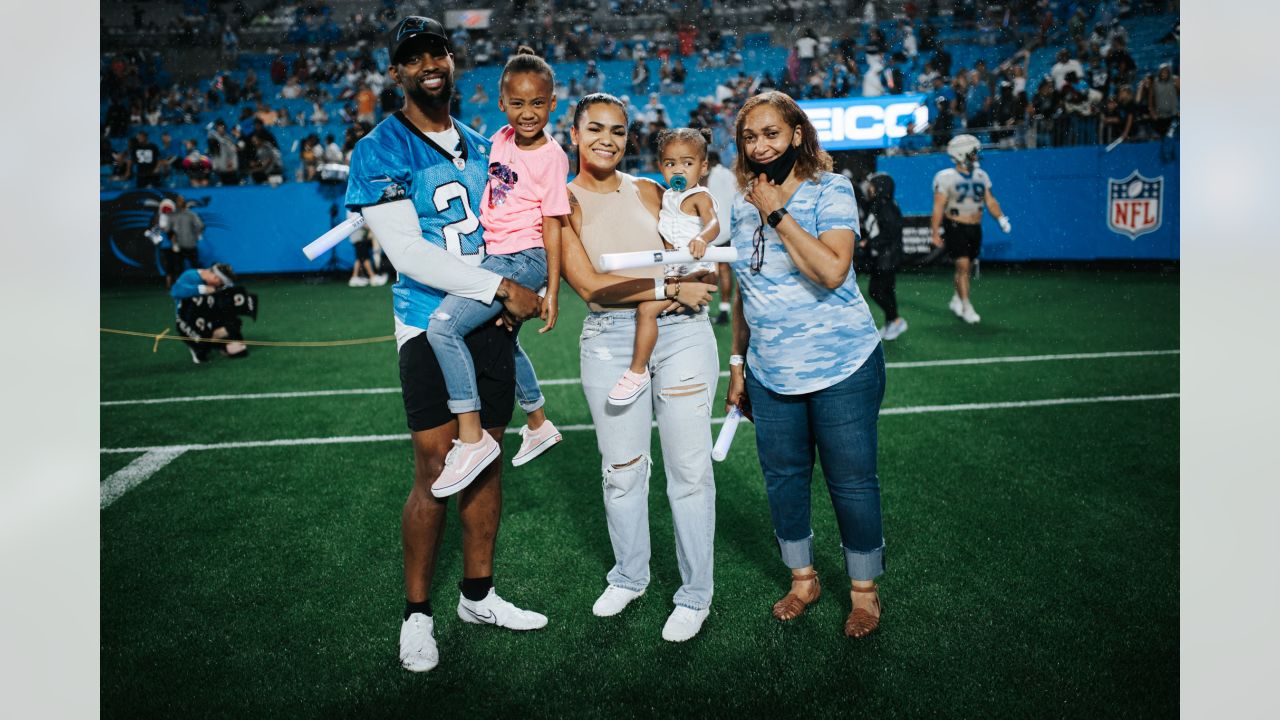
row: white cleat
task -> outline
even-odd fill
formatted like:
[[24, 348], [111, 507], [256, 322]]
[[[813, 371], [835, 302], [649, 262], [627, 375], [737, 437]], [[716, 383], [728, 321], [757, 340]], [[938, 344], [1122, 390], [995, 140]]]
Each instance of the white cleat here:
[[494, 588], [491, 588], [485, 598], [479, 601], [472, 601], [460, 595], [457, 610], [458, 617], [465, 622], [475, 624], [489, 624], [512, 630], [522, 631], [535, 630], [545, 627], [548, 621], [545, 615], [531, 611], [520, 609], [499, 597]]
[[617, 615], [630, 603], [644, 594], [645, 590], [635, 591], [610, 584], [593, 605], [592, 612], [596, 617], [609, 617]]
[[709, 613], [709, 609], [695, 610], [678, 605], [671, 614], [665, 624], [662, 633], [663, 639], [670, 642], [684, 642], [697, 635]]
[[904, 333], [909, 328], [904, 318], [899, 317], [885, 327], [882, 337], [884, 341], [891, 341], [896, 339]]
[[979, 323], [981, 319], [970, 303], [966, 303], [963, 309], [962, 318], [967, 324], [975, 324]]
[[437, 667], [439, 660], [438, 646], [433, 636], [433, 618], [422, 613], [413, 613], [402, 625], [399, 644], [399, 657], [402, 667], [413, 672], [425, 672]]

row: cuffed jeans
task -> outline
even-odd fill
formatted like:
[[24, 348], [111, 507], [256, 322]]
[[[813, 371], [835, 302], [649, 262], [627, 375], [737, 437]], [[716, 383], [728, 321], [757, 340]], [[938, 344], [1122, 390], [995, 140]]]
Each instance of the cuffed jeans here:
[[650, 580], [649, 563], [651, 552], [648, 516], [648, 489], [650, 473], [651, 421], [656, 415], [666, 476], [667, 494], [672, 513], [678, 566], [682, 583], [674, 597], [674, 604], [696, 610], [708, 608], [712, 599], [715, 490], [712, 469], [710, 415], [719, 369], [715, 339], [706, 312], [692, 316], [670, 315], [658, 318], [659, 337], [650, 361], [651, 384], [632, 404], [620, 407], [608, 404], [608, 393], [630, 364], [635, 336], [635, 315], [633, 311], [593, 312], [584, 320], [580, 348], [582, 386], [595, 425], [598, 448], [602, 457], [603, 497], [615, 564], [607, 575], [607, 583], [635, 591], [645, 590]]
[[[449, 394], [448, 407], [453, 414], [478, 411], [480, 406], [474, 366], [464, 337], [482, 324], [496, 318], [504, 306], [497, 299], [489, 304], [448, 294], [431, 316], [427, 331], [427, 338], [438, 360]], [[547, 267], [545, 250], [540, 247], [506, 255], [488, 255], [480, 266], [535, 291], [547, 285]], [[515, 358], [517, 400], [526, 413], [536, 411], [544, 402], [532, 364], [517, 340]]]
[[749, 366], [746, 373], [746, 388], [754, 415], [758, 454], [763, 472], [773, 525], [785, 566], [795, 569], [813, 565], [813, 532], [811, 526], [811, 482], [816, 450], [821, 462], [841, 536], [847, 573], [853, 580], [872, 580], [884, 572], [884, 553], [879, 482], [876, 471], [877, 421], [885, 386], [885, 369], [882, 346], [878, 347], [854, 374], [827, 389], [801, 395], [782, 395], [764, 387]]

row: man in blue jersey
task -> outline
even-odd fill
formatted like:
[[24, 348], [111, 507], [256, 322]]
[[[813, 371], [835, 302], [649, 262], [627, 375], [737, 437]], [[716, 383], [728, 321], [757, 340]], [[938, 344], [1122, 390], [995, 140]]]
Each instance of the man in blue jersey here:
[[[484, 255], [483, 231], [479, 221], [480, 202], [488, 177], [490, 142], [448, 116], [455, 69], [447, 35], [438, 21], [413, 15], [400, 21], [389, 36], [390, 76], [405, 94], [404, 104], [357, 143], [352, 155], [346, 198], [347, 208], [360, 212], [400, 275], [392, 292], [403, 399], [416, 457], [414, 483], [401, 516], [406, 600], [399, 652], [402, 667], [415, 672], [429, 671], [439, 662], [430, 597], [436, 559], [445, 523], [447, 500], [435, 498], [430, 490], [456, 440], [457, 428], [440, 368], [425, 335], [430, 316], [446, 294], [503, 304], [508, 324], [540, 314], [540, 298], [532, 291], [479, 267]], [[532, 630], [546, 626], [546, 616], [518, 608], [498, 597], [493, 586], [493, 555], [501, 507], [501, 460], [497, 461], [458, 496], [463, 546], [463, 576], [457, 614], [463, 622], [492, 624], [514, 630]], [[515, 390], [513, 337], [502, 327], [487, 324], [467, 337], [476, 370], [482, 425], [499, 443], [512, 416]]]

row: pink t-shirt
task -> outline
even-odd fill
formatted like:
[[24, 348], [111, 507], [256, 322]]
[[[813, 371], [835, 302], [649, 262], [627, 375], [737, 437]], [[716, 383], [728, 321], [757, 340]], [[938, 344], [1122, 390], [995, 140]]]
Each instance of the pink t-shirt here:
[[568, 177], [568, 157], [556, 141], [550, 138], [539, 148], [529, 151], [519, 148], [514, 141], [514, 129], [507, 125], [493, 135], [490, 154], [489, 177], [481, 207], [481, 219], [488, 254], [510, 254], [533, 248], [543, 247], [542, 226], [543, 218], [570, 214], [570, 209], [566, 185]]

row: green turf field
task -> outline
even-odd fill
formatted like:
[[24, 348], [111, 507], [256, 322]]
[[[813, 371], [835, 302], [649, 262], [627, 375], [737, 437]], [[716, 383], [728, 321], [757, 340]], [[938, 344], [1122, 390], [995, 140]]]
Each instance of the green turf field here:
[[[521, 469], [508, 468], [496, 580], [501, 595], [551, 618], [546, 630], [524, 634], [462, 624], [454, 613], [460, 569], [456, 515], [448, 526], [434, 596], [442, 665], [423, 676], [400, 670], [395, 653], [402, 603], [398, 516], [412, 475], [393, 342], [333, 348], [254, 348], [249, 359], [194, 365], [181, 343], [101, 335], [101, 474], [105, 506], [101, 513], [101, 708], [105, 717], [450, 717], [472, 709], [482, 716], [914, 716], [999, 717], [1171, 716], [1178, 710], [1178, 274], [987, 269], [973, 292], [983, 323], [967, 327], [947, 310], [949, 274], [900, 275], [899, 298], [911, 330], [887, 347], [888, 385], [880, 427], [880, 464], [889, 570], [881, 581], [884, 615], [880, 631], [859, 642], [840, 634], [849, 605], [833, 514], [821, 485], [815, 486], [814, 525], [824, 597], [801, 619], [783, 626], [768, 611], [788, 586], [772, 535], [751, 426], [743, 426], [727, 461], [717, 465], [716, 595], [709, 620], [693, 642], [670, 645], [659, 636], [679, 581], [657, 445], [650, 503], [654, 557], [650, 591], [618, 617], [600, 620], [589, 612], [612, 562], [601, 502], [598, 456], [590, 429], [567, 432], [563, 445]], [[338, 280], [249, 281], [263, 308], [245, 332], [251, 340], [334, 340], [385, 336], [391, 333], [390, 287], [350, 289]], [[577, 335], [585, 308], [570, 294], [555, 332], [539, 336], [533, 322], [520, 336], [547, 385], [548, 415], [559, 425], [590, 425], [578, 384]], [[158, 333], [172, 324], [172, 304], [160, 289], [104, 289], [101, 327]], [[189, 398], [309, 392], [295, 397]], [[717, 327], [722, 359], [728, 354], [728, 327]]]

